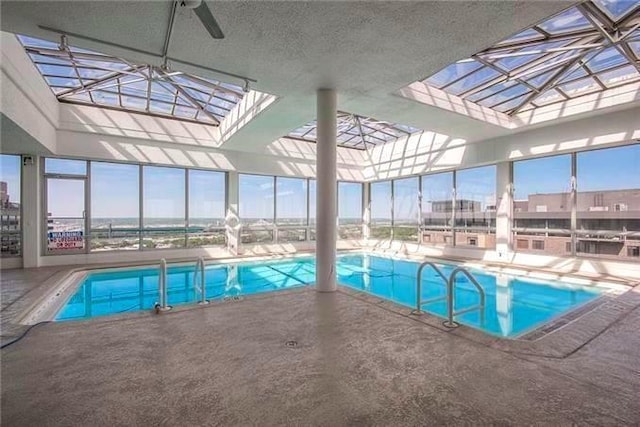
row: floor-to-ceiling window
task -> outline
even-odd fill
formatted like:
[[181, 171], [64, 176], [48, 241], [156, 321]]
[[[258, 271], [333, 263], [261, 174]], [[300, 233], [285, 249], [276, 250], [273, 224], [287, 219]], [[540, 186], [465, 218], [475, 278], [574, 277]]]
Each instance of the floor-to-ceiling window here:
[[354, 182], [338, 182], [338, 236], [342, 239], [362, 239], [363, 210], [363, 199], [362, 184]]
[[87, 162], [83, 160], [76, 160], [47, 158], [44, 162], [45, 212], [45, 225], [47, 232], [45, 248], [45, 253], [57, 254], [70, 253], [81, 253], [86, 251], [87, 243], [87, 209], [86, 205], [87, 189], [87, 177], [88, 171]]
[[482, 248], [495, 248], [495, 224], [496, 202], [496, 165], [487, 166], [456, 171], [455, 179], [456, 187], [455, 217], [456, 221], [456, 245], [463, 245], [476, 246]]
[[391, 238], [392, 215], [392, 200], [391, 191], [392, 185], [390, 180], [371, 183], [370, 188], [370, 238], [375, 239], [387, 239]]
[[310, 179], [308, 183], [309, 191], [309, 218], [308, 222], [309, 228], [310, 240], [316, 240], [315, 232], [316, 233], [315, 227], [316, 223], [316, 196], [317, 198], [316, 189], [316, 180]]
[[577, 202], [576, 253], [584, 255], [625, 259], [640, 259], [640, 143], [627, 146], [576, 153]]
[[514, 189], [513, 214], [514, 218], [513, 229], [513, 246], [516, 251], [529, 251], [561, 256], [571, 255], [571, 221], [572, 199], [571, 187], [572, 165], [571, 154], [529, 160], [517, 161], [513, 163], [513, 181]]
[[143, 166], [143, 233], [142, 240], [143, 248], [148, 249], [181, 248], [186, 246], [186, 170], [177, 168], [150, 166]]
[[417, 177], [398, 179], [393, 181], [393, 240], [418, 242], [419, 210], [418, 195], [419, 197], [419, 182]]
[[275, 191], [275, 177], [271, 176], [239, 174], [239, 214], [242, 225], [241, 243], [270, 243], [274, 241], [274, 229], [275, 205], [274, 201]]
[[306, 241], [307, 237], [308, 194], [307, 183], [307, 179], [296, 178], [276, 177], [276, 210], [277, 242], [293, 242]]
[[422, 212], [421, 216], [422, 238], [422, 242], [428, 244], [452, 244], [452, 232], [453, 204], [452, 200], [453, 188], [453, 172], [440, 173], [422, 176], [421, 188], [422, 200], [421, 206]]
[[57, 254], [82, 252], [147, 249], [191, 248], [224, 244], [226, 240], [225, 225], [226, 201], [226, 172], [142, 165], [137, 164], [46, 158], [44, 162], [44, 180], [46, 215], [45, 222], [48, 233], [44, 252]]
[[90, 195], [91, 205], [90, 234], [91, 250], [95, 251], [110, 250], [134, 250], [139, 248], [140, 238], [140, 169], [139, 165], [98, 162], [91, 162], [91, 188]]
[[21, 255], [21, 186], [21, 157], [17, 155], [12, 155], [0, 154], [0, 232], [1, 236], [0, 245], [0, 256], [5, 257], [17, 257]]
[[188, 172], [188, 201], [187, 247], [199, 247], [215, 245], [222, 245], [226, 243], [225, 217], [226, 213], [226, 174], [221, 172], [191, 169]]

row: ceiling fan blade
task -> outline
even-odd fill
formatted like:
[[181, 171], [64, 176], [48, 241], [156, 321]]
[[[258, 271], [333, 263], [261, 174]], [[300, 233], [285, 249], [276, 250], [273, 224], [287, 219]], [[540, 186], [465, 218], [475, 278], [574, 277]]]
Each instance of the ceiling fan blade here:
[[196, 14], [206, 29], [214, 39], [223, 39], [224, 35], [221, 29], [208, 7], [205, 0], [203, 0], [199, 6], [194, 9]]

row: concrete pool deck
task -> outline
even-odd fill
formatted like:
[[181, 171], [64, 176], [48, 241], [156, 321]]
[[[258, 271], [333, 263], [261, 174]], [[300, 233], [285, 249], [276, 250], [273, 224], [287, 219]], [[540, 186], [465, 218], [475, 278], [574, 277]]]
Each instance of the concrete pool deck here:
[[[310, 287], [160, 315], [142, 315], [45, 324], [35, 327], [24, 339], [2, 351], [2, 425], [125, 425], [148, 424], [179, 425], [355, 425], [530, 424], [631, 425], [640, 423], [640, 308], [635, 307], [568, 356], [542, 357], [506, 352], [461, 334], [446, 332], [346, 292], [318, 294]], [[3, 337], [16, 333], [9, 320], [45, 284], [61, 274], [62, 269], [2, 271]]]

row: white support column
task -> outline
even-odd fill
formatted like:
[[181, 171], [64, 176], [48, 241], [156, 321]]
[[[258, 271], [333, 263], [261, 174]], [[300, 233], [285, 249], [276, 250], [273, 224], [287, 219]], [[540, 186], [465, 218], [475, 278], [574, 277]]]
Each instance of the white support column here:
[[337, 99], [335, 91], [331, 89], [319, 89], [317, 93], [317, 148], [316, 173], [317, 177], [316, 224], [316, 288], [318, 292], [333, 292], [337, 289], [336, 280], [336, 252], [337, 180], [336, 170], [337, 132]]
[[512, 162], [502, 162], [497, 164], [496, 191], [496, 251], [500, 259], [508, 260], [512, 252], [513, 248], [512, 221], [513, 221], [513, 196], [512, 173]]
[[240, 237], [241, 229], [239, 215], [239, 174], [234, 171], [229, 171], [227, 174], [227, 210], [225, 220], [227, 243], [227, 247], [230, 252], [234, 254], [239, 254], [241, 242]]
[[22, 228], [23, 238], [22, 242], [23, 264], [24, 268], [39, 267], [41, 242], [44, 240], [47, 230], [42, 228], [42, 209], [41, 202], [42, 198], [40, 176], [41, 162], [37, 156], [31, 156], [32, 162], [23, 156], [22, 173], [21, 195], [22, 213]]
[[371, 214], [370, 193], [370, 189], [371, 185], [368, 181], [363, 184], [363, 197], [364, 201], [363, 218], [363, 239], [367, 241], [370, 237]]

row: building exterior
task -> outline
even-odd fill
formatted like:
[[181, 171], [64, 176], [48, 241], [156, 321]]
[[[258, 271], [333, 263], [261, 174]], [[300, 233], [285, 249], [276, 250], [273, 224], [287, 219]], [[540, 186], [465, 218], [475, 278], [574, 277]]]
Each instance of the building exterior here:
[[[589, 191], [577, 193], [576, 208], [576, 253], [627, 259], [640, 257], [640, 189]], [[572, 195], [568, 192], [560, 193], [532, 194], [525, 200], [515, 200], [513, 204], [514, 216], [514, 235], [513, 250], [518, 251], [542, 252], [549, 255], [570, 256], [572, 252], [571, 225]], [[480, 248], [495, 248], [495, 206], [488, 206], [483, 209], [479, 201], [461, 200], [456, 203], [456, 219], [455, 246], [476, 246]], [[455, 234], [451, 231], [452, 207], [451, 200], [431, 202], [432, 212], [423, 213], [422, 226], [422, 244], [451, 245]]]
[[[576, 243], [576, 252], [585, 254], [633, 258], [640, 256], [640, 189], [623, 190], [577, 192], [576, 209], [577, 228]], [[555, 255], [564, 255], [571, 254], [571, 193], [536, 194], [530, 195], [526, 201], [522, 200], [514, 202], [515, 232], [514, 249], [541, 251]]]
[[2, 181], [1, 183], [0, 181], [0, 202], [1, 206], [3, 209], [7, 207], [8, 207], [9, 201], [8, 187], [7, 182]]
[[[474, 246], [484, 248], [495, 248], [495, 203], [484, 204], [478, 200], [460, 199], [455, 202], [455, 221], [456, 225], [455, 246]], [[453, 204], [451, 200], [431, 201], [431, 212], [423, 212], [422, 223], [422, 243], [452, 245], [455, 235], [451, 230]]]
[[1, 232], [0, 245], [1, 252], [3, 256], [14, 256], [20, 253], [21, 232], [20, 229], [20, 204], [16, 202], [11, 201], [7, 182], [2, 181], [0, 184], [0, 228]]

